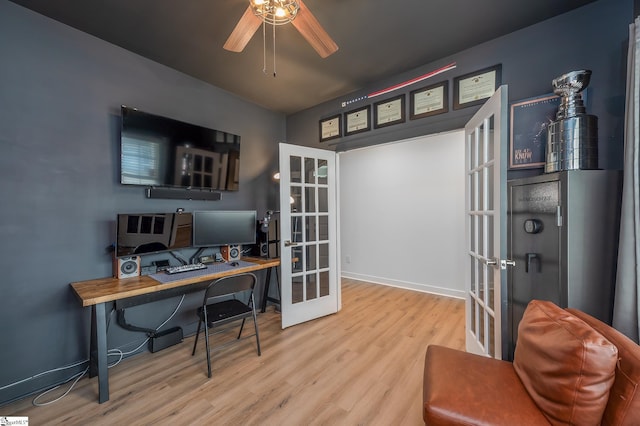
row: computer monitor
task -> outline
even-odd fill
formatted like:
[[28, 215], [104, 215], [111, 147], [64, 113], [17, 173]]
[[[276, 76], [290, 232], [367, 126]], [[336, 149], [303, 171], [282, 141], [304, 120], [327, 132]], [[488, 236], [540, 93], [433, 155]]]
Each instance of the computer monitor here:
[[256, 240], [256, 226], [257, 214], [255, 210], [245, 211], [215, 211], [193, 211], [193, 246], [198, 247], [204, 247], [219, 246], [237, 244], [255, 244]]
[[192, 213], [141, 213], [117, 214], [116, 257], [135, 255], [139, 255], [191, 247], [192, 229]]

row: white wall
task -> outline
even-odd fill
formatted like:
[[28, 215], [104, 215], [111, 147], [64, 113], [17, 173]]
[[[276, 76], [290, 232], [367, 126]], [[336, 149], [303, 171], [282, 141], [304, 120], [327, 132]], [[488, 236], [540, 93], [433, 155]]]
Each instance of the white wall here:
[[464, 169], [464, 130], [425, 136], [393, 143], [340, 153], [340, 205], [342, 277], [356, 279], [456, 297], [464, 297], [465, 234]]

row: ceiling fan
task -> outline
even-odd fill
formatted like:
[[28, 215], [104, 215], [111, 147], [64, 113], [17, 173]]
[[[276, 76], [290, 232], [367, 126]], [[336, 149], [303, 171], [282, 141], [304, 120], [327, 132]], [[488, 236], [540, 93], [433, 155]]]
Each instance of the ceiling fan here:
[[235, 52], [241, 52], [248, 43], [261, 24], [282, 25], [290, 22], [316, 51], [323, 59], [337, 51], [338, 47], [307, 7], [302, 0], [249, 0], [249, 5], [234, 29], [224, 44], [224, 49]]

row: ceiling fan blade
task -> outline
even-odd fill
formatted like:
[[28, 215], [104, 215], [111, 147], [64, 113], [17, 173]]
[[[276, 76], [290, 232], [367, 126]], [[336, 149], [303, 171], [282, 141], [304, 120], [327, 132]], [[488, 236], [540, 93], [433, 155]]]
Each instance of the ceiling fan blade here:
[[299, 7], [297, 15], [291, 22], [293, 25], [318, 53], [323, 58], [325, 58], [339, 50], [337, 45], [323, 28], [311, 12], [301, 0], [297, 0]]
[[262, 23], [262, 20], [254, 14], [252, 8], [249, 6], [226, 41], [223, 47], [225, 49], [234, 52], [240, 52], [245, 48], [249, 41]]

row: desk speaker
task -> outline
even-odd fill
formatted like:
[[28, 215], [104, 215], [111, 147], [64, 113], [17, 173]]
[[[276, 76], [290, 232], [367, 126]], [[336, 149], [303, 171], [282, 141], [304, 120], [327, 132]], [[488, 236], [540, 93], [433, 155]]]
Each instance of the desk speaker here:
[[235, 261], [240, 260], [241, 256], [241, 245], [229, 245], [220, 247], [220, 253], [224, 260], [229, 261]]
[[140, 275], [140, 256], [131, 256], [129, 257], [120, 257], [114, 259], [114, 277], [120, 279], [138, 276]]

